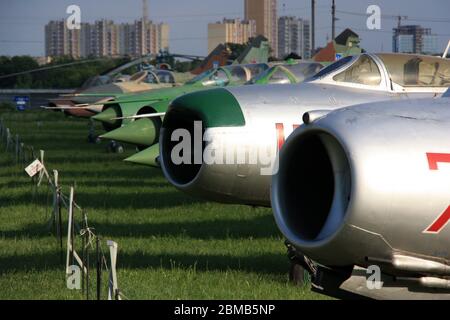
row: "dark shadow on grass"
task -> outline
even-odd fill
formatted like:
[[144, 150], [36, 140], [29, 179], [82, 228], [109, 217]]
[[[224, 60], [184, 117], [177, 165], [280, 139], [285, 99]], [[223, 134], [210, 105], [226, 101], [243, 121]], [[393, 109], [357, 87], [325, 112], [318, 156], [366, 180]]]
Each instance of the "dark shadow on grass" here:
[[[197, 203], [204, 203], [204, 201], [192, 198], [174, 189], [170, 191], [165, 190], [164, 193], [147, 193], [143, 191], [139, 193], [134, 192], [124, 193], [107, 193], [109, 192], [100, 193], [76, 192], [75, 197], [75, 201], [83, 208], [88, 210], [93, 209], [129, 209], [130, 212], [124, 212], [124, 214], [132, 214], [132, 211], [138, 209], [155, 209], [172, 208], [180, 206], [191, 205]], [[30, 194], [22, 194], [14, 197], [2, 199], [2, 206], [15, 205], [26, 205], [30, 204]], [[39, 199], [38, 203], [42, 205], [46, 204], [45, 199]]]
[[[91, 222], [90, 224], [95, 227], [97, 234], [110, 238], [123, 238], [130, 237], [151, 239], [154, 237], [173, 237], [182, 236], [191, 238], [208, 240], [213, 239], [248, 239], [246, 238], [260, 239], [279, 236], [272, 215], [266, 215], [255, 218], [243, 220], [230, 220], [222, 219], [206, 221], [173, 222], [157, 223], [144, 223], [140, 224], [130, 223], [103, 223]], [[18, 238], [27, 237], [32, 238], [41, 237], [45, 237], [50, 234], [43, 224], [31, 224], [20, 230], [4, 231], [0, 231], [0, 237], [9, 238]]]
[[109, 167], [100, 171], [94, 168], [94, 169], [88, 167], [84, 170], [81, 169], [77, 170], [71, 169], [65, 170], [61, 170], [60, 174], [62, 178], [68, 178], [77, 180], [78, 177], [84, 180], [89, 179], [90, 175], [95, 175], [95, 178], [92, 178], [92, 180], [99, 179], [130, 179], [130, 178], [135, 180], [140, 178], [143, 182], [145, 179], [158, 178], [163, 178], [163, 175], [160, 169], [146, 167], [142, 166], [128, 166], [122, 167], [120, 162], [114, 167], [115, 162], [109, 162]]
[[[77, 182], [77, 189], [79, 190], [85, 187], [93, 188], [98, 187], [123, 188], [133, 187], [146, 188], [157, 188], [170, 187], [170, 184], [167, 182], [162, 180], [158, 181], [153, 181], [150, 179], [144, 179], [140, 180], [132, 179], [126, 179], [120, 180], [96, 178], [98, 179], [86, 180], [72, 180]], [[27, 177], [23, 177], [26, 179], [11, 181], [0, 181], [0, 188], [18, 188], [27, 187], [33, 184]], [[63, 185], [67, 185], [67, 181], [62, 180]]]
[[[214, 271], [231, 271], [229, 270], [252, 272], [262, 274], [280, 274], [287, 273], [288, 269], [288, 260], [283, 253], [277, 254], [266, 253], [261, 255], [257, 253], [244, 256], [213, 254], [197, 254], [170, 253], [159, 255], [155, 255], [142, 252], [128, 253], [119, 251], [117, 265], [119, 276], [121, 269], [149, 269], [162, 268], [168, 270], [176, 268], [190, 270], [194, 269], [201, 272]], [[36, 270], [34, 271], [60, 269], [62, 274], [64, 271], [64, 263], [61, 263], [60, 256], [55, 245], [55, 252], [40, 253], [25, 255], [13, 255], [0, 257], [0, 274], [4, 275], [11, 272]], [[92, 265], [92, 276], [95, 272], [94, 265]], [[94, 254], [91, 254], [91, 261], [94, 261]]]

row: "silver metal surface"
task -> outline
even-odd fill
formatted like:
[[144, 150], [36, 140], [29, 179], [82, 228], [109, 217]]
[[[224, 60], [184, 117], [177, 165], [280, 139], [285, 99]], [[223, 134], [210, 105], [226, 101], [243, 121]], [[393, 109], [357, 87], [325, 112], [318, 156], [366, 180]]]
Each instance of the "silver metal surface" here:
[[[441, 87], [415, 87], [405, 88], [397, 85], [392, 86], [388, 72], [379, 58], [374, 55], [368, 55], [377, 65], [381, 75], [381, 80], [379, 84], [371, 86], [345, 82], [338, 82], [333, 80], [334, 76], [350, 68], [358, 61], [358, 57], [350, 58], [350, 62], [328, 73], [304, 83], [297, 84], [254, 86], [246, 86], [226, 88], [236, 99], [239, 103], [245, 119], [245, 126], [239, 127], [222, 127], [208, 128], [205, 133], [210, 143], [218, 146], [225, 144], [236, 150], [246, 150], [242, 154], [257, 154], [263, 150], [276, 170], [276, 157], [278, 150], [280, 135], [277, 129], [277, 123], [282, 125], [282, 140], [288, 137], [293, 131], [295, 127], [303, 123], [302, 117], [305, 112], [317, 110], [334, 110], [356, 104], [380, 101], [405, 101], [409, 99], [441, 96], [446, 89]], [[267, 172], [265, 164], [260, 161], [253, 164], [247, 162], [239, 164], [203, 164], [194, 178], [186, 183], [178, 183], [162, 166], [166, 176], [170, 182], [180, 189], [196, 196], [220, 202], [270, 206], [270, 187], [271, 175], [261, 175], [262, 170]]]
[[[373, 257], [399, 270], [419, 272], [426, 274], [447, 274], [450, 256], [450, 232], [446, 223], [436, 232], [429, 232], [430, 225], [438, 219], [450, 204], [450, 164], [438, 163], [438, 170], [432, 169], [429, 157], [431, 153], [450, 154], [450, 117], [450, 98], [436, 99], [422, 99], [398, 102], [368, 104], [338, 110], [311, 124], [298, 129], [287, 141], [280, 155], [280, 170], [272, 181], [272, 205], [276, 222], [284, 235], [302, 252], [320, 263], [327, 265], [356, 265], [366, 266], [371, 263], [369, 258]], [[310, 179], [323, 179], [323, 183], [328, 180], [331, 171], [334, 191], [317, 193], [315, 201], [330, 201], [329, 209], [319, 211], [316, 203], [309, 201], [298, 190], [305, 191]], [[300, 168], [294, 172], [284, 170], [295, 167], [301, 153], [303, 158], [319, 159], [313, 158], [318, 155], [331, 163], [332, 171], [317, 165], [315, 174]], [[307, 142], [318, 138], [326, 152], [318, 153], [320, 148], [308, 148]], [[305, 232], [313, 226], [316, 231], [314, 235]]]
[[[312, 290], [341, 299], [351, 299], [366, 298], [378, 300], [450, 300], [449, 285], [449, 281], [443, 279], [432, 277], [423, 277], [414, 279], [408, 278], [403, 279], [394, 277], [383, 273], [380, 279], [383, 285], [381, 289], [369, 289], [367, 285], [368, 277], [367, 269], [355, 266], [349, 278], [345, 279], [338, 279], [331, 277], [325, 277], [321, 274], [316, 278], [312, 284]], [[439, 290], [443, 289], [447, 291]]]

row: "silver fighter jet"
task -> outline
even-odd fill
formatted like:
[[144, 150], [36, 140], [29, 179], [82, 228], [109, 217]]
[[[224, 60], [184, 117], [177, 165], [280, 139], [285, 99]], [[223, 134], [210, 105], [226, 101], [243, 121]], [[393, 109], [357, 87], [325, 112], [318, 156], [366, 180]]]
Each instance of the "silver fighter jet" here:
[[[188, 94], [177, 99], [172, 103], [165, 116], [161, 132], [160, 143], [161, 166], [167, 179], [179, 189], [196, 196], [219, 202], [270, 206], [270, 187], [271, 175], [278, 170], [276, 156], [284, 141], [297, 127], [303, 123], [302, 116], [306, 111], [315, 111], [308, 114], [312, 120], [330, 111], [356, 104], [380, 101], [407, 101], [412, 98], [432, 98], [440, 96], [450, 84], [450, 60], [437, 57], [402, 54], [363, 54], [346, 57], [319, 71], [312, 79], [300, 84], [284, 85], [248, 86], [215, 89]], [[200, 130], [200, 140], [189, 144], [190, 150], [180, 147], [181, 137], [190, 134], [198, 137], [197, 130]], [[182, 161], [174, 161], [173, 157], [177, 150], [182, 150]], [[204, 162], [205, 152], [209, 160]], [[183, 134], [179, 135], [181, 129]]]
[[317, 265], [313, 269], [314, 289], [337, 296], [350, 293], [383, 299], [450, 299], [450, 175], [450, 91], [443, 98], [373, 103], [353, 106], [329, 113], [297, 129], [287, 140], [280, 153], [279, 172], [273, 176], [272, 189], [272, 205], [276, 222], [281, 231], [298, 252], [315, 261]]

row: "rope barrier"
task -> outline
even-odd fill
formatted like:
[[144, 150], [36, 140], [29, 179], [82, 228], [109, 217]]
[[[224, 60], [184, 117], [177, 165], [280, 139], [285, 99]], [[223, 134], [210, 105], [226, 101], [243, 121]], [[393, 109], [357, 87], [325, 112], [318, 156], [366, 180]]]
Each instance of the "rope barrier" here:
[[[45, 165], [45, 151], [40, 149], [39, 158], [36, 157], [33, 146], [29, 146], [21, 142], [18, 134], [13, 137], [9, 128], [5, 126], [4, 121], [0, 117], [0, 143], [4, 143], [6, 152], [14, 152], [14, 160], [16, 165], [20, 164], [25, 165], [31, 160], [34, 161], [24, 169], [31, 178], [32, 185], [35, 190], [44, 183], [53, 191], [53, 197], [51, 215], [48, 224], [52, 227], [58, 243], [58, 252], [63, 263], [63, 238], [62, 209], [68, 212], [66, 255], [66, 261], [65, 265], [67, 281], [73, 277], [75, 262], [82, 272], [82, 288], [76, 288], [84, 291], [86, 299], [90, 299], [90, 249], [95, 250], [96, 257], [95, 262], [96, 268], [96, 299], [101, 301], [101, 283], [103, 268], [109, 273], [108, 288], [108, 300], [115, 300], [128, 299], [118, 288], [116, 265], [118, 244], [111, 240], [105, 241], [110, 251], [110, 269], [108, 265], [106, 256], [101, 245], [101, 239], [95, 232], [95, 228], [89, 226], [86, 212], [75, 200], [75, 188], [71, 186], [69, 196], [65, 195], [59, 182], [59, 174], [58, 170], [53, 170], [53, 178], [49, 173]], [[81, 238], [81, 257], [75, 249], [75, 234]], [[75, 220], [75, 212], [81, 212], [81, 226]]]

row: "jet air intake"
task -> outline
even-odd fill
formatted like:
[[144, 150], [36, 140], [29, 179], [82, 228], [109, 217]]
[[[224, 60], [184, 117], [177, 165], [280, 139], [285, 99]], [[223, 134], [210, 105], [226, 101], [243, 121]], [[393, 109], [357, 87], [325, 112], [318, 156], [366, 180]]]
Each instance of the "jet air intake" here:
[[[220, 88], [187, 94], [173, 101], [164, 117], [160, 137], [160, 163], [164, 174], [170, 183], [179, 189], [192, 195], [220, 202], [228, 202], [235, 198], [236, 193], [240, 194], [234, 188], [234, 182], [237, 178], [237, 165], [224, 163], [211, 163], [205, 160], [205, 149], [213, 149], [219, 146], [228, 133], [237, 128], [242, 128], [245, 124], [244, 116], [238, 102], [228, 90]], [[181, 147], [182, 142], [185, 147]]]
[[302, 126], [289, 136], [279, 155], [279, 170], [272, 180], [271, 200], [276, 222], [281, 232], [300, 252], [321, 264], [328, 266], [356, 266], [367, 267], [375, 263], [388, 273], [396, 275], [408, 274], [413, 276], [422, 275], [438, 276], [449, 273], [450, 267], [449, 233], [450, 209], [450, 162], [450, 140], [445, 138], [450, 136], [450, 100], [444, 98], [357, 105], [332, 112], [310, 124]]
[[[187, 109], [176, 109], [174, 108], [167, 112], [165, 116], [161, 133], [161, 138], [160, 142], [161, 146], [160, 152], [162, 156], [162, 165], [164, 169], [164, 172], [171, 183], [178, 187], [182, 187], [190, 183], [197, 175], [200, 170], [202, 163], [195, 163], [195, 145], [191, 139], [189, 151], [190, 154], [188, 162], [184, 161], [183, 163], [175, 163], [172, 158], [172, 153], [176, 145], [179, 144], [179, 141], [171, 141], [175, 130], [186, 130], [193, 139], [194, 135], [194, 131], [195, 121], [203, 121], [198, 114]], [[199, 151], [203, 151], [203, 147]]]
[[351, 180], [349, 163], [344, 150], [337, 140], [331, 134], [319, 131], [312, 131], [301, 135], [297, 134], [287, 141], [281, 152], [279, 170], [272, 186], [273, 192], [272, 202], [275, 207], [277, 221], [282, 230], [294, 243], [307, 247], [313, 247], [331, 238], [340, 228], [343, 223], [348, 204], [350, 198]]

